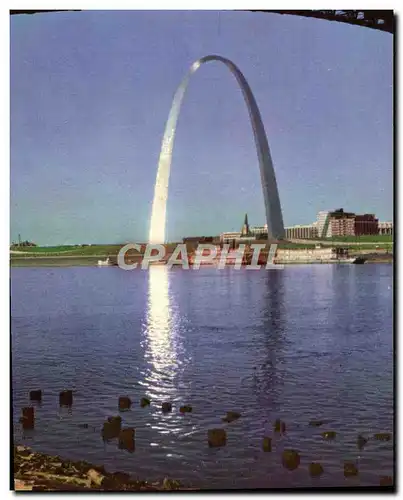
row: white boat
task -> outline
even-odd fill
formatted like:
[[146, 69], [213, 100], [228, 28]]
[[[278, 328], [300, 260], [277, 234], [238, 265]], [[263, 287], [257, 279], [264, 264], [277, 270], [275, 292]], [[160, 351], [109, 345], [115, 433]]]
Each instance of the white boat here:
[[97, 264], [98, 266], [99, 267], [110, 266], [112, 265], [110, 261], [109, 256], [105, 261], [100, 260], [99, 259]]

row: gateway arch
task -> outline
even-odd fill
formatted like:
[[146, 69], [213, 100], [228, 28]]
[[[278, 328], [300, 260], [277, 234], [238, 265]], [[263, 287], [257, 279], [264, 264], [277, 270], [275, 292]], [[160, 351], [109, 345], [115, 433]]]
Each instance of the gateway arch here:
[[177, 122], [181, 106], [190, 78], [202, 64], [212, 61], [217, 61], [223, 63], [235, 77], [240, 87], [247, 106], [253, 131], [258, 158], [264, 199], [268, 232], [268, 239], [284, 239], [284, 228], [280, 202], [273, 164], [265, 130], [257, 104], [250, 88], [244, 76], [234, 63], [223, 57], [216, 55], [208, 55], [198, 60], [194, 63], [176, 91], [165, 129], [159, 161], [153, 201], [149, 237], [149, 243], [165, 243], [166, 225], [166, 209], [168, 194], [168, 189], [173, 146]]

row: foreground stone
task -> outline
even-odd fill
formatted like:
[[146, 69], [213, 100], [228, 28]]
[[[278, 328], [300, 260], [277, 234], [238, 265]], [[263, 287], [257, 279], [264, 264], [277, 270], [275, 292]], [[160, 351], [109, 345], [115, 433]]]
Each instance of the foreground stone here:
[[109, 473], [101, 466], [92, 465], [83, 461], [72, 462], [58, 457], [35, 452], [24, 446], [14, 446], [14, 486], [17, 491], [27, 490], [36, 491], [87, 491], [91, 490], [106, 491], [153, 491], [176, 490], [190, 490], [190, 488], [185, 488], [177, 481], [167, 478], [160, 482], [152, 483], [136, 479], [127, 474], [119, 472]]
[[40, 390], [31, 390], [29, 396], [30, 396], [30, 400], [33, 401], [41, 402], [42, 398], [42, 391]]
[[264, 437], [263, 440], [262, 447], [264, 452], [271, 452], [272, 450], [272, 439], [269, 437]]
[[389, 433], [378, 433], [374, 435], [374, 439], [382, 441], [389, 441], [391, 438], [391, 434]]
[[32, 407], [26, 407], [22, 408], [22, 416], [20, 420], [20, 421], [22, 425], [23, 429], [33, 429], [34, 427], [34, 420], [35, 422], [34, 413], [34, 408]]
[[275, 422], [274, 427], [274, 431], [277, 432], [281, 433], [281, 434], [285, 433], [286, 429], [286, 427], [285, 422], [284, 422], [279, 419], [278, 418]]
[[226, 416], [222, 418], [222, 421], [228, 423], [230, 423], [240, 418], [241, 416], [241, 414], [237, 412], [233, 411], [229, 411]]
[[358, 469], [354, 463], [350, 462], [346, 462], [344, 465], [344, 476], [347, 477], [354, 476], [358, 475]]
[[284, 450], [282, 457], [282, 460], [283, 466], [289, 470], [294, 470], [299, 467], [300, 461], [300, 456], [298, 452], [294, 450]]
[[319, 463], [314, 463], [314, 462], [309, 464], [309, 472], [311, 476], [320, 476], [323, 472], [324, 471], [322, 465]]
[[143, 408], [150, 405], [150, 400], [148, 398], [142, 397], [140, 403], [141, 407], [143, 407]]
[[180, 412], [183, 413], [188, 413], [192, 412], [192, 406], [188, 405], [185, 405], [180, 407]]
[[130, 398], [125, 396], [120, 396], [119, 399], [118, 404], [119, 410], [129, 410], [131, 406], [132, 403]]
[[107, 422], [103, 423], [102, 436], [105, 441], [108, 440], [118, 437], [121, 430], [121, 425], [122, 419], [119, 415], [114, 417], [109, 417]]
[[120, 449], [124, 449], [130, 452], [134, 452], [135, 450], [135, 429], [133, 428], [122, 428], [119, 434], [119, 447]]
[[172, 403], [168, 402], [163, 402], [161, 407], [163, 412], [166, 413], [171, 412], [172, 410]]
[[365, 445], [368, 441], [368, 439], [361, 435], [359, 435], [357, 439], [357, 446], [361, 451]]
[[72, 406], [73, 402], [73, 395], [72, 390], [66, 390], [59, 393], [59, 405], [62, 406]]
[[322, 435], [324, 439], [335, 439], [336, 435], [336, 432], [334, 431], [325, 431], [327, 432], [323, 432]]
[[208, 430], [208, 443], [209, 447], [216, 447], [225, 446], [226, 444], [226, 432], [224, 429], [216, 428], [217, 429], [212, 429]]

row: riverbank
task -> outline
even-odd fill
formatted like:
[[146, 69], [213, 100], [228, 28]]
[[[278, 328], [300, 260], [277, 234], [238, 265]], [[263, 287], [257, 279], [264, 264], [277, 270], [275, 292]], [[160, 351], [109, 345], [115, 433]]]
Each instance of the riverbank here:
[[89, 491], [93, 490], [102, 491], [156, 491], [191, 490], [184, 487], [177, 481], [166, 478], [160, 482], [149, 483], [143, 480], [136, 479], [125, 473], [119, 472], [110, 473], [102, 466], [90, 464], [84, 461], [72, 461], [63, 459], [59, 457], [36, 452], [26, 446], [14, 446], [14, 487], [16, 491], [28, 490], [33, 491]]
[[[96, 255], [94, 256], [54, 256], [50, 257], [46, 256], [17, 256], [19, 257], [11, 256], [10, 261], [10, 267], [64, 267], [87, 266], [98, 266], [98, 260], [104, 260], [109, 256], [105, 255]], [[366, 263], [393, 263], [393, 254], [366, 254], [361, 252], [357, 252], [351, 256], [358, 257], [362, 257], [366, 259]], [[303, 262], [300, 260], [293, 262], [291, 261], [277, 262], [283, 264], [301, 264], [305, 263], [310, 264], [317, 264], [320, 262], [310, 261]], [[131, 259], [131, 263], [136, 262], [141, 262], [142, 256], [139, 255]], [[326, 263], [337, 263], [339, 262], [334, 260]]]

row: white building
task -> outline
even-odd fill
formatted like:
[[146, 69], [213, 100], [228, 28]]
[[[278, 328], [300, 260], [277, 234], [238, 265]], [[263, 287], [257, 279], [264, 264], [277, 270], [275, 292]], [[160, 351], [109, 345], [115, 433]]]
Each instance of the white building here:
[[312, 224], [308, 225], [298, 225], [290, 227], [285, 227], [285, 235], [286, 239], [309, 239], [316, 238], [318, 233], [317, 232], [317, 228], [316, 224]]
[[320, 211], [317, 215], [317, 219], [316, 224], [318, 237], [321, 238], [326, 238], [331, 237], [331, 225], [329, 224], [330, 212], [331, 211]]
[[378, 225], [379, 234], [382, 234], [393, 235], [393, 222], [387, 221], [389, 222], [379, 222]]
[[249, 229], [250, 233], [254, 236], [256, 236], [260, 234], [267, 234], [268, 232], [268, 227], [266, 223], [264, 226], [258, 226], [250, 227]]
[[236, 240], [240, 239], [241, 235], [241, 232], [224, 232], [220, 234], [220, 242], [225, 243], [230, 243], [234, 240]]

